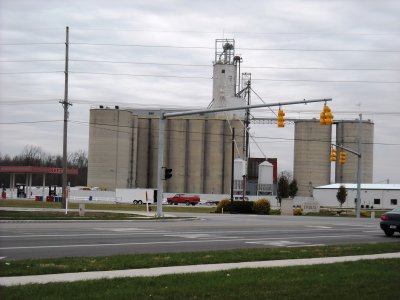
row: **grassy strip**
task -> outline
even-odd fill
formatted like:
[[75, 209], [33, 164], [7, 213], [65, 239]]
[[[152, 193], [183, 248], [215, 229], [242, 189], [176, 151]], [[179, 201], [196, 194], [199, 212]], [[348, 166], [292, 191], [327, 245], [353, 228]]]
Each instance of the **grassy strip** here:
[[389, 242], [391, 243], [378, 243], [330, 246], [294, 248], [275, 248], [243, 249], [214, 251], [152, 254], [123, 255], [102, 257], [74, 257], [51, 259], [4, 261], [0, 261], [0, 276], [9, 276], [51, 274], [60, 273], [95, 271], [129, 269], [173, 266], [237, 262], [252, 261], [293, 259], [304, 258], [341, 256], [385, 253], [396, 252], [400, 252], [400, 243]]
[[135, 218], [141, 218], [141, 215], [129, 214], [114, 213], [104, 212], [94, 212], [86, 211], [84, 216], [79, 216], [79, 213], [76, 211], [69, 211], [67, 215], [63, 212], [45, 211], [0, 211], [0, 220], [72, 220], [100, 220], [131, 220]]
[[[48, 202], [44, 202], [29, 200], [0, 200], [0, 207], [13, 207], [36, 208], [61, 208], [61, 203]], [[116, 210], [139, 211], [146, 211], [146, 205], [135, 205], [126, 203], [112, 203], [108, 204], [100, 203], [89, 203], [85, 202], [85, 209], [90, 210]], [[182, 205], [176, 206], [163, 206], [163, 212], [179, 212], [202, 213], [210, 213], [215, 211], [215, 207], [186, 206]], [[69, 209], [79, 209], [79, 203], [69, 203]], [[153, 212], [157, 209], [156, 205], [149, 205]]]
[[364, 261], [310, 266], [233, 270], [208, 273], [188, 274], [163, 276], [155, 278], [122, 278], [75, 282], [67, 284], [63, 283], [39, 284], [1, 288], [2, 299], [137, 299], [260, 299], [347, 299], [398, 299], [398, 292], [400, 259], [388, 259], [384, 260]]

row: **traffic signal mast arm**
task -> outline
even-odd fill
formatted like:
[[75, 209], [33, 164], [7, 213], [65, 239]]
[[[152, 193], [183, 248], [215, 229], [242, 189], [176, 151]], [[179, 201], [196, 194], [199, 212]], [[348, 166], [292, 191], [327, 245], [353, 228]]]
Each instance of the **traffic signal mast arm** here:
[[334, 144], [332, 143], [331, 145], [346, 151], [356, 155], [359, 157], [361, 157], [361, 153], [359, 153], [348, 148], [344, 147], [340, 145]]

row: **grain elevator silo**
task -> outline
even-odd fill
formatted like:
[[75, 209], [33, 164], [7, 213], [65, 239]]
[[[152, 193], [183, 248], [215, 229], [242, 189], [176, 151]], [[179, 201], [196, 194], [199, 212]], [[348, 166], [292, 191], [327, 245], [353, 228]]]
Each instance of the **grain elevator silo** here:
[[133, 125], [132, 127], [133, 117], [130, 111], [119, 109], [119, 107], [111, 108], [107, 107], [100, 109], [93, 109], [90, 113], [90, 124], [96, 124], [96, 126], [90, 126], [89, 133], [89, 149], [88, 154], [89, 158], [88, 165], [88, 185], [102, 187], [107, 189], [111, 189], [121, 186], [126, 187], [129, 176], [131, 166], [126, 162], [130, 162], [130, 139], [132, 135]]
[[[374, 125], [370, 120], [362, 122], [362, 153], [361, 164], [362, 166], [361, 183], [372, 183], [373, 177], [373, 151], [374, 129]], [[336, 144], [341, 145], [354, 151], [358, 152], [359, 120], [350, 121], [346, 120], [347, 121], [338, 121], [336, 131]], [[353, 183], [357, 182], [357, 163], [358, 159], [356, 155], [347, 152], [346, 161], [343, 165], [336, 161], [335, 178], [335, 183]], [[339, 149], [337, 149], [338, 155], [339, 157]]]
[[[215, 43], [215, 58], [213, 66], [213, 98], [211, 106], [211, 109], [242, 106], [246, 105], [243, 99], [237, 93], [240, 86], [239, 82], [240, 76], [240, 65], [241, 59], [239, 56], [235, 56], [235, 41], [232, 39], [217, 39]], [[226, 118], [227, 116], [232, 117], [244, 118], [245, 114], [245, 110], [241, 110], [237, 111], [232, 111], [217, 113], [214, 115]]]
[[295, 121], [294, 161], [293, 177], [296, 179], [298, 186], [298, 196], [308, 197], [312, 196], [313, 187], [330, 184], [331, 165], [330, 158], [330, 151], [332, 131], [332, 125], [320, 125], [319, 120], [312, 119], [314, 120], [299, 120]]

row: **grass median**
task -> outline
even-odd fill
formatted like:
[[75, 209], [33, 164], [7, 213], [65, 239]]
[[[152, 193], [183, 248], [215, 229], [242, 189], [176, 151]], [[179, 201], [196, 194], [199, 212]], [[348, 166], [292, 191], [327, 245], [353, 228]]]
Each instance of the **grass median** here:
[[268, 299], [352, 299], [398, 299], [398, 292], [400, 259], [386, 259], [384, 260], [362, 261], [321, 265], [274, 268], [246, 269], [193, 274], [171, 275], [158, 277], [140, 278], [123, 278], [61, 283], [39, 284], [0, 288], [2, 299], [132, 299]]
[[387, 243], [378, 243], [343, 245], [331, 246], [292, 248], [273, 248], [243, 249], [212, 251], [153, 254], [122, 255], [101, 257], [73, 257], [50, 259], [26, 260], [4, 260], [0, 261], [0, 276], [15, 276], [49, 274], [77, 272], [98, 271], [130, 269], [204, 264], [225, 263], [230, 263], [250, 261], [276, 260], [339, 256], [358, 255], [400, 252], [400, 243], [392, 242]]
[[[11, 199], [9, 200], [0, 200], [0, 207], [11, 207], [34, 208], [53, 208], [58, 209], [62, 208], [61, 203], [49, 202], [45, 202], [30, 200], [23, 200]], [[146, 211], [146, 205], [135, 205], [127, 203], [105, 203], [85, 202], [85, 210], [111, 210], [142, 211]], [[215, 211], [215, 207], [209, 206], [194, 206], [178, 205], [174, 206], [164, 205], [162, 210], [165, 212], [177, 212], [200, 213], [212, 213]], [[79, 209], [79, 203], [70, 202], [68, 206], [69, 209]], [[150, 205], [150, 207], [153, 212], [157, 210], [157, 205]]]

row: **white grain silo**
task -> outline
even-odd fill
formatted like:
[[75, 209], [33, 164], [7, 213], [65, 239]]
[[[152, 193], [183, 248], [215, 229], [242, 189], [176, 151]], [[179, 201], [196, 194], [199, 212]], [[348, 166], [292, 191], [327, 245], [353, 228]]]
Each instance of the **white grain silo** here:
[[247, 175], [246, 174], [246, 161], [242, 160], [244, 159], [236, 158], [234, 161], [234, 187], [233, 189], [235, 194], [242, 194], [243, 190], [243, 176]]
[[[374, 130], [374, 125], [371, 121], [367, 120], [362, 122], [362, 157], [361, 162], [362, 166], [361, 171], [362, 169], [361, 183], [372, 183], [373, 177], [373, 152]], [[336, 143], [352, 150], [358, 152], [359, 120], [347, 121], [340, 121], [337, 123], [336, 138]], [[335, 178], [336, 183], [357, 183], [357, 170], [358, 158], [356, 155], [346, 152], [346, 161], [344, 165], [340, 164], [338, 160], [336, 161]], [[339, 158], [339, 149], [337, 149], [337, 155]]]
[[273, 166], [270, 162], [265, 161], [260, 164], [259, 165], [258, 176], [257, 195], [272, 195], [273, 193]]
[[332, 129], [332, 125], [320, 125], [319, 120], [299, 120], [295, 122], [294, 162], [293, 176], [296, 180], [298, 185], [298, 196], [312, 197], [313, 187], [330, 184], [330, 175], [331, 171], [330, 152]]

